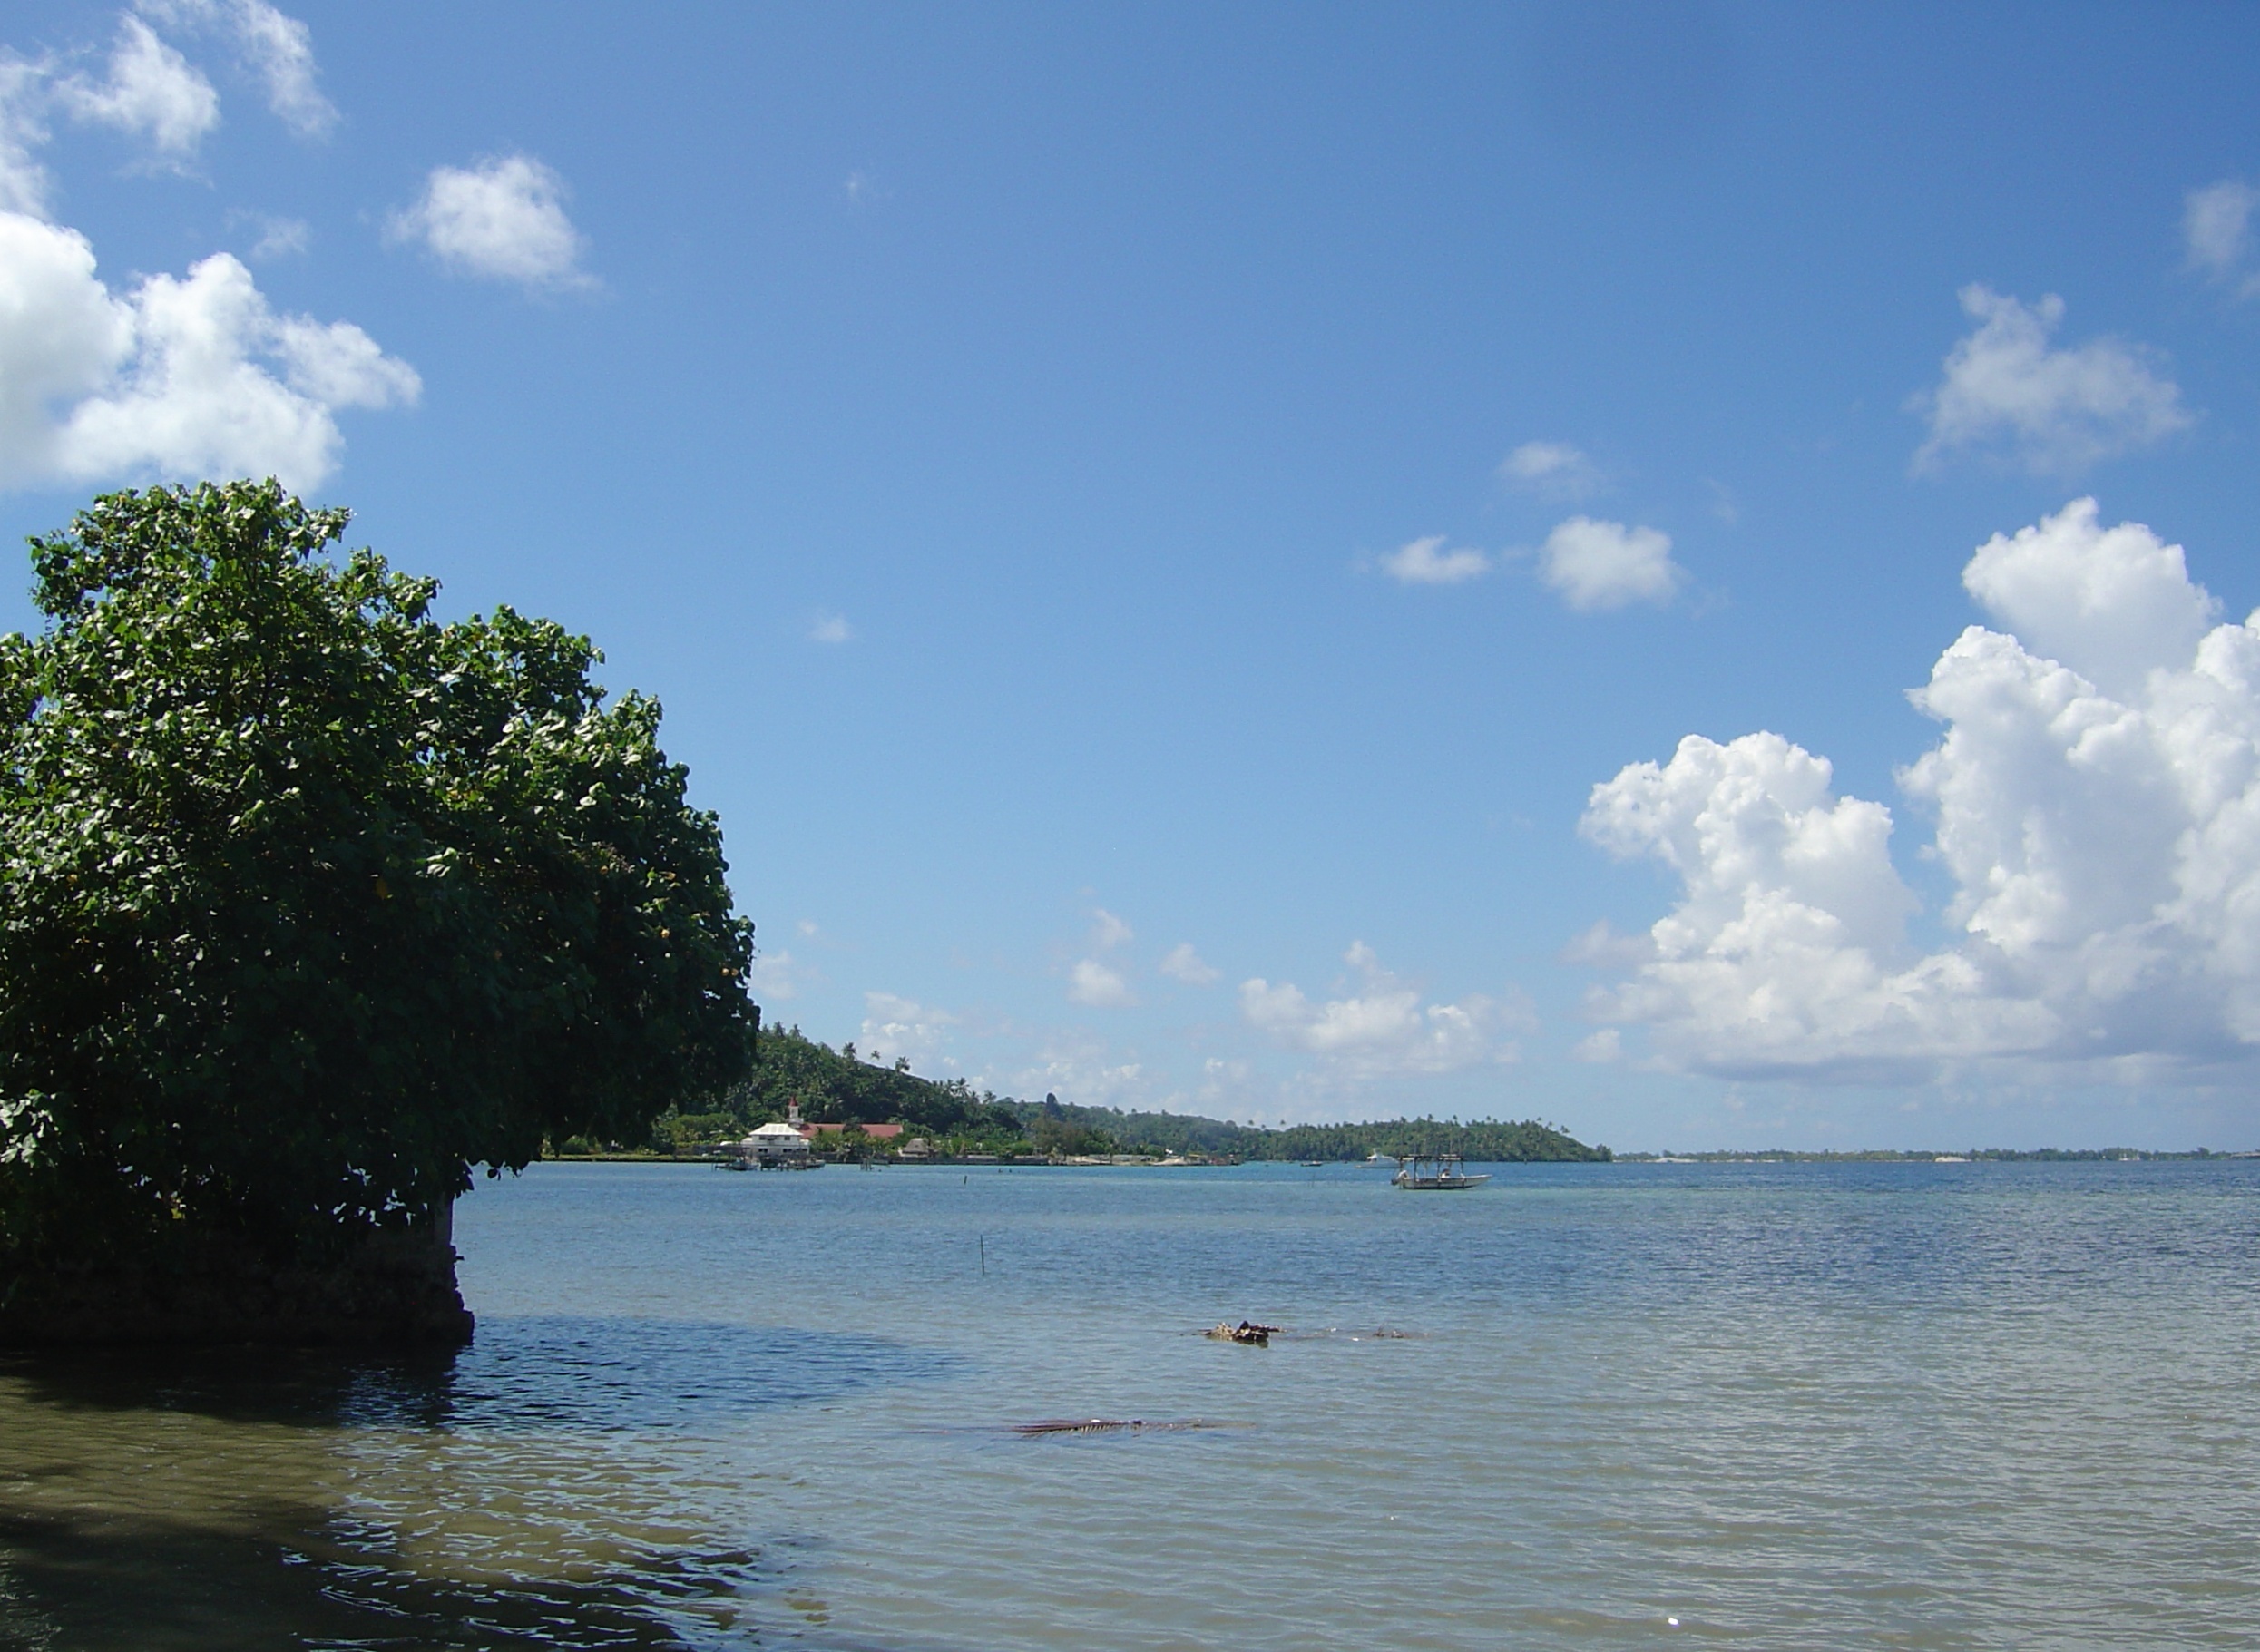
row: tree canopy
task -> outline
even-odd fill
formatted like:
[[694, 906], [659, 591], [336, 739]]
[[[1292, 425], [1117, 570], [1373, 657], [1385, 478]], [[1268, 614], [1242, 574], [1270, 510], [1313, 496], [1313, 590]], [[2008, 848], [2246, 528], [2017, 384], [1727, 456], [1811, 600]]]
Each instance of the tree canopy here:
[[20, 1264], [48, 1246], [128, 1246], [183, 1220], [276, 1249], [308, 1250], [434, 1211], [468, 1185], [470, 1166], [522, 1167], [550, 1136], [640, 1137], [677, 1097], [725, 1089], [746, 1075], [758, 1014], [744, 992], [753, 926], [732, 912], [718, 819], [686, 803], [687, 772], [657, 745], [660, 707], [634, 692], [610, 702], [589, 676], [602, 657], [588, 640], [508, 609], [443, 624], [431, 612], [437, 582], [400, 574], [368, 550], [336, 555], [348, 513], [309, 508], [269, 482], [117, 493], [32, 544], [44, 632], [0, 639], [0, 1259]]

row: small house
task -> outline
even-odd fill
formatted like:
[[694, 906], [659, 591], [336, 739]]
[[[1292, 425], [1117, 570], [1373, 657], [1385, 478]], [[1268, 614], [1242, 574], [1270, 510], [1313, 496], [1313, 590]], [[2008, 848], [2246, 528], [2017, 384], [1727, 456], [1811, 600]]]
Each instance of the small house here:
[[802, 1168], [812, 1162], [809, 1140], [791, 1125], [781, 1122], [772, 1122], [759, 1127], [739, 1143], [740, 1153], [760, 1168]]
[[758, 1168], [813, 1168], [821, 1162], [814, 1158], [806, 1128], [801, 1120], [797, 1099], [788, 1103], [788, 1119], [763, 1124], [740, 1141], [738, 1147], [741, 1156]]

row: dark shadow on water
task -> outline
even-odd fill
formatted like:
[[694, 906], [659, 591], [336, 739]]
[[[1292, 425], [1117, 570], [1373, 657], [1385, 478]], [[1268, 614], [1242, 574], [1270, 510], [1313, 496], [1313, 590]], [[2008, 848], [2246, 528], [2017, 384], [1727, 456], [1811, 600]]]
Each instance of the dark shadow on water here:
[[64, 1407], [190, 1412], [227, 1421], [302, 1426], [644, 1430], [690, 1427], [750, 1409], [811, 1403], [931, 1380], [957, 1367], [959, 1357], [874, 1335], [701, 1323], [562, 1316], [484, 1318], [467, 1348], [380, 1354], [261, 1348], [131, 1348], [0, 1357], [0, 1375], [22, 1381], [39, 1403]]
[[[665, 1452], [664, 1434], [721, 1427], [741, 1413], [886, 1391], [944, 1374], [954, 1357], [874, 1336], [690, 1323], [497, 1316], [482, 1322], [475, 1344], [460, 1351], [393, 1357], [215, 1349], [7, 1357], [0, 1370], [21, 1398], [0, 1398], [0, 1647], [8, 1652], [220, 1652], [220, 1648], [705, 1647], [759, 1645], [749, 1614], [759, 1598], [776, 1599], [806, 1542], [649, 1550], [607, 1572], [502, 1582], [435, 1576], [395, 1563], [393, 1536], [285, 1483], [249, 1487], [222, 1510], [113, 1495], [127, 1477], [171, 1470], [169, 1413], [306, 1434], [284, 1452], [322, 1456], [341, 1430], [405, 1431], [416, 1436], [565, 1435], [588, 1434], [588, 1452], [613, 1452], [606, 1436], [639, 1431], [636, 1451]], [[15, 1430], [39, 1431], [43, 1452], [9, 1452], [6, 1439]]]
[[750, 1550], [660, 1557], [630, 1572], [582, 1580], [498, 1586], [420, 1578], [357, 1558], [317, 1531], [278, 1543], [273, 1529], [309, 1511], [277, 1507], [269, 1530], [253, 1534], [210, 1530], [184, 1521], [0, 1518], [0, 1647], [34, 1652], [232, 1652], [239, 1648], [367, 1648], [402, 1652], [476, 1647], [670, 1648], [755, 1643], [749, 1626], [740, 1632], [747, 1591], [760, 1585], [760, 1558]]
[[[694, 1322], [640, 1322], [545, 1317], [489, 1320], [455, 1363], [446, 1398], [450, 1425], [619, 1429], [696, 1426], [702, 1421], [750, 1409], [805, 1403], [931, 1381], [957, 1368], [959, 1356], [865, 1334], [729, 1326]], [[382, 1392], [369, 1396], [379, 1411], [364, 1415], [357, 1394], [352, 1422], [392, 1421], [382, 1409], [406, 1397]]]

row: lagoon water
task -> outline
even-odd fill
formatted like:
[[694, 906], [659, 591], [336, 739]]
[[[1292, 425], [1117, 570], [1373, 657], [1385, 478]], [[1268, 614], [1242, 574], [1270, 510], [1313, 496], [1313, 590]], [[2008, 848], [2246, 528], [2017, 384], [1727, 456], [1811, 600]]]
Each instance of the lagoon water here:
[[[701, 1166], [545, 1166], [476, 1190], [456, 1218], [477, 1342], [460, 1355], [407, 1363], [169, 1358], [0, 1364], [0, 1646], [48, 1648], [795, 1647], [889, 1652], [1238, 1648], [2246, 1647], [2260, 1643], [2260, 1165], [1504, 1166], [1481, 1191], [1407, 1196], [1365, 1168], [887, 1170], [729, 1176]], [[1013, 1425], [1063, 1417], [1218, 1425], [1027, 1437]], [[1267, 1349], [1205, 1341], [1200, 1327], [1245, 1316], [1288, 1327]]]

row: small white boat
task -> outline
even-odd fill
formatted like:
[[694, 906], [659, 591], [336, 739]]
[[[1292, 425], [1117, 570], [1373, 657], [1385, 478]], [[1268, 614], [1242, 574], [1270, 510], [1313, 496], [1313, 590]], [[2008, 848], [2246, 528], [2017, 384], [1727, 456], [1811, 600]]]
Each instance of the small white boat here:
[[1492, 1179], [1489, 1174], [1469, 1175], [1464, 1171], [1461, 1154], [1451, 1153], [1437, 1155], [1416, 1154], [1397, 1156], [1400, 1167], [1392, 1178], [1393, 1185], [1409, 1190], [1463, 1190], [1480, 1186]]

